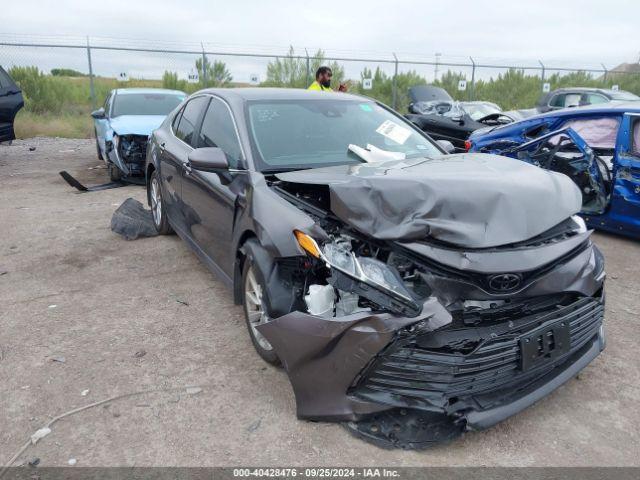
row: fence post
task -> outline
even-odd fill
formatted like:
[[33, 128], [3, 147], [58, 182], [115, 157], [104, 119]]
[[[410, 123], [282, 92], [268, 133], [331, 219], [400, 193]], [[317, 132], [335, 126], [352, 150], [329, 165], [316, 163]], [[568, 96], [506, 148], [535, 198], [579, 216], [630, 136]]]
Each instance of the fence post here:
[[608, 79], [608, 71], [605, 65], [603, 64], [600, 65], [603, 67], [604, 73], [604, 82], [606, 83]]
[[310, 60], [308, 52], [306, 48], [305, 47], [306, 63], [306, 84], [303, 88], [308, 88], [311, 83], [310, 78]]
[[393, 53], [394, 61], [394, 74], [392, 82], [392, 107], [395, 111], [397, 108], [397, 86], [398, 64], [398, 59], [395, 53]]
[[202, 76], [203, 88], [207, 88], [207, 68], [206, 61], [207, 63], [206, 55], [204, 47], [203, 42], [201, 42], [202, 52]]
[[91, 50], [90, 47], [89, 37], [87, 35], [86, 39], [87, 49], [87, 54], [89, 74], [89, 80], [90, 96], [91, 100], [92, 110], [96, 110], [96, 98], [95, 93], [94, 78], [92, 66]]
[[541, 69], [541, 81], [542, 87], [544, 87], [545, 79], [545, 69], [546, 71], [544, 64], [540, 61], [542, 60], [538, 60], [539, 65], [540, 63]]
[[473, 101], [475, 96], [475, 80], [476, 64], [473, 58], [471, 56], [469, 57], [472, 63], [472, 70], [471, 87], [469, 93], [469, 97], [471, 101]]

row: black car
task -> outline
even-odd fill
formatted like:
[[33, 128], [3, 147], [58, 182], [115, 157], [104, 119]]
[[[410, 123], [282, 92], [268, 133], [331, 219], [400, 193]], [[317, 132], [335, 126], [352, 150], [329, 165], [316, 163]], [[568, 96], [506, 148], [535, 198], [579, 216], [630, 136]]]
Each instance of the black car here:
[[554, 110], [573, 107], [605, 103], [613, 101], [623, 101], [627, 102], [634, 101], [640, 101], [640, 97], [627, 91], [594, 88], [578, 87], [560, 88], [544, 94], [541, 96], [536, 107], [537, 113], [543, 113]]
[[434, 139], [451, 142], [456, 151], [466, 151], [465, 142], [474, 131], [484, 128], [507, 124], [525, 117], [517, 111], [503, 112], [499, 106], [491, 102], [477, 101], [455, 101], [443, 88], [430, 86], [417, 86], [409, 88], [409, 96], [411, 100], [406, 117], [409, 120]]
[[579, 216], [582, 195], [568, 177], [503, 157], [483, 154], [448, 155], [410, 122], [372, 99], [346, 94], [267, 88], [263, 89], [207, 89], [192, 95], [152, 133], [147, 153], [146, 172], [148, 198], [157, 230], [164, 235], [175, 231], [230, 288], [237, 303], [243, 305], [249, 334], [258, 354], [268, 362], [285, 366], [295, 393], [298, 418], [342, 422], [356, 434], [380, 444], [416, 448], [453, 438], [466, 429], [484, 429], [526, 408], [577, 374], [603, 350], [604, 261]]
[[21, 90], [2, 67], [0, 67], [0, 142], [11, 141], [15, 139], [14, 124], [15, 117], [20, 109], [24, 106], [24, 102]]

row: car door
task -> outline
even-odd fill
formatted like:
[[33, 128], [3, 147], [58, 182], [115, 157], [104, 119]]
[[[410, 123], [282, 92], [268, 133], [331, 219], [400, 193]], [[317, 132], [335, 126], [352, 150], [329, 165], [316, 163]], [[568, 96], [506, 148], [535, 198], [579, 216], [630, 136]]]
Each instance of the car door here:
[[604, 168], [602, 161], [580, 135], [571, 128], [566, 127], [546, 134], [518, 146], [508, 146], [504, 149], [491, 150], [495, 153], [510, 156], [548, 170], [559, 172], [569, 176], [580, 190], [583, 198], [582, 213], [590, 215], [601, 215], [607, 207], [609, 199], [607, 187], [603, 178], [602, 168]]
[[23, 97], [20, 89], [1, 66], [0, 69], [0, 142], [13, 140], [15, 138], [14, 127], [14, 120], [17, 113], [24, 105]]
[[160, 160], [160, 178], [164, 203], [167, 214], [173, 226], [188, 234], [191, 212], [184, 208], [182, 197], [182, 181], [183, 171], [188, 161], [188, 155], [193, 149], [197, 141], [197, 130], [206, 106], [209, 100], [208, 96], [198, 96], [189, 100], [174, 118], [169, 129], [157, 129], [156, 134]]
[[112, 101], [115, 94], [113, 91], [106, 97], [103, 108], [105, 113], [103, 118], [98, 119], [94, 119], [94, 123], [95, 133], [99, 146], [106, 159], [106, 147], [105, 140], [106, 132], [109, 127], [109, 120]]
[[615, 228], [633, 234], [640, 234], [640, 114], [632, 114], [628, 113], [623, 116], [617, 139], [616, 148], [613, 161], [613, 177], [614, 181], [608, 223], [613, 223]]
[[[228, 172], [205, 172], [187, 168], [184, 172], [182, 188], [185, 206], [193, 215], [192, 222], [189, 226], [190, 234], [198, 245], [215, 264], [227, 275], [231, 275], [234, 258], [229, 254], [232, 238], [235, 206], [240, 184], [242, 180], [241, 175]], [[198, 136], [198, 147], [217, 147], [223, 150], [226, 155], [231, 171], [243, 166], [243, 155], [234, 120], [229, 106], [219, 97], [213, 96], [204, 116]]]

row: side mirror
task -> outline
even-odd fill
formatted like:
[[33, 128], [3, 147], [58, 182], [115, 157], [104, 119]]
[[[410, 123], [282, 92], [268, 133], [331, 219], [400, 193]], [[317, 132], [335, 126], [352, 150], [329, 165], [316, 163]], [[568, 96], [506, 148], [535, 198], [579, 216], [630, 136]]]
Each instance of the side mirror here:
[[94, 119], [103, 119], [106, 117], [104, 108], [101, 107], [101, 108], [92, 112], [91, 115]]
[[196, 148], [189, 153], [188, 158], [191, 168], [202, 171], [209, 172], [218, 172], [221, 170], [227, 170], [229, 167], [229, 162], [223, 150], [217, 147]]
[[448, 154], [454, 153], [455, 152], [455, 148], [454, 146], [450, 141], [446, 140], [437, 140], [436, 143]]

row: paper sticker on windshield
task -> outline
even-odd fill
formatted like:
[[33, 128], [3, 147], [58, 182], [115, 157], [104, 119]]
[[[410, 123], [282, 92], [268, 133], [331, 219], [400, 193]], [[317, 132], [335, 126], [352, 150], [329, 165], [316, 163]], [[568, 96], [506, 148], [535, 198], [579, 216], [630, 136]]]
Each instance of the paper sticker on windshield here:
[[399, 144], [404, 144], [411, 134], [410, 130], [405, 128], [390, 120], [385, 120], [376, 130], [376, 132], [390, 139]]

